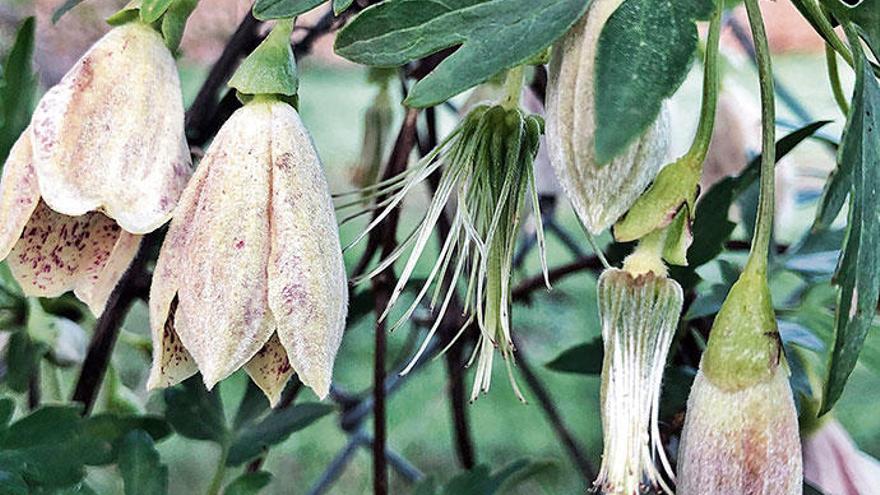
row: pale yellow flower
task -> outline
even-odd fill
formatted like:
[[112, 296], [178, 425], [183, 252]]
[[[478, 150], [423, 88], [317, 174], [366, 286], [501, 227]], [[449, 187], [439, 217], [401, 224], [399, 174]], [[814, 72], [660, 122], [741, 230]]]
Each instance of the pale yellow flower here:
[[333, 364], [342, 336], [347, 308], [347, 284], [332, 203], [324, 172], [309, 135], [292, 106], [275, 100], [255, 100], [239, 110], [223, 125], [183, 195], [158, 259], [151, 290], [150, 311], [154, 348], [154, 362], [148, 387], [168, 387], [200, 371], [208, 389], [243, 366], [274, 405], [293, 372], [322, 398], [329, 392]]

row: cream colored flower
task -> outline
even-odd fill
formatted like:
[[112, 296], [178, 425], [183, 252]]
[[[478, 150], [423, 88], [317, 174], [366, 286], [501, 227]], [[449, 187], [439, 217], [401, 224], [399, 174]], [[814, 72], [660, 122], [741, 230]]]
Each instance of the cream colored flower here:
[[182, 97], [176, 66], [160, 35], [147, 25], [132, 23], [114, 29], [97, 42], [39, 102], [30, 125], [15, 144], [4, 168], [0, 190], [0, 260], [7, 258], [11, 271], [28, 296], [55, 297], [71, 289], [98, 316], [103, 310], [109, 296], [138, 250], [141, 235], [156, 229], [168, 220], [191, 173], [191, 163], [183, 129]]
[[5, 259], [14, 277], [27, 296], [56, 297], [71, 290], [97, 315], [101, 314], [112, 291], [138, 251], [141, 237], [122, 230], [114, 221], [101, 213], [92, 211], [78, 216], [66, 216], [51, 209], [42, 199], [33, 158], [30, 127], [22, 135], [13, 147], [3, 170], [0, 188], [0, 260]]
[[257, 99], [236, 112], [220, 130], [183, 195], [157, 262], [151, 291], [150, 312], [154, 349], [154, 361], [148, 387], [168, 387], [200, 371], [208, 389], [243, 366], [274, 405], [293, 372], [322, 398], [329, 392], [333, 364], [342, 336], [347, 308], [347, 283], [332, 202], [322, 167], [309, 135], [293, 107], [276, 100]]
[[98, 210], [117, 222], [124, 230], [136, 234], [150, 233], [168, 220], [191, 173], [191, 160], [184, 133], [184, 116], [179, 78], [174, 60], [158, 32], [148, 26], [134, 22], [113, 29], [94, 45], [40, 101], [32, 118], [33, 164], [43, 201], [53, 210], [64, 215], [79, 216]]

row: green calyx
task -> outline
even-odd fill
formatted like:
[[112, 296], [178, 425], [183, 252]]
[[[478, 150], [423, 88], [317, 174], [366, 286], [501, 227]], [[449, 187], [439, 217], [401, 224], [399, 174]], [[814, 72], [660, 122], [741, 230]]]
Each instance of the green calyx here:
[[247, 100], [256, 95], [276, 95], [288, 100], [296, 96], [298, 89], [298, 79], [296, 66], [290, 40], [293, 28], [294, 19], [283, 19], [278, 21], [268, 36], [242, 63], [229, 82], [229, 86], [237, 90], [243, 100]]
[[770, 379], [784, 358], [767, 280], [766, 269], [749, 264], [733, 286], [715, 320], [710, 334], [707, 348], [702, 359], [702, 371], [715, 385], [726, 390], [737, 391]]
[[107, 19], [107, 23], [113, 26], [118, 26], [132, 22], [141, 22], [152, 27], [161, 33], [165, 41], [166, 46], [173, 52], [177, 50], [182, 39], [187, 20], [198, 4], [198, 0], [131, 0], [128, 4]]
[[702, 168], [702, 157], [693, 158], [688, 154], [674, 163], [663, 168], [654, 182], [632, 207], [623, 219], [614, 226], [614, 237], [620, 242], [627, 242], [639, 239], [656, 230], [667, 227], [675, 220], [682, 208], [687, 208], [689, 220], [694, 210]]

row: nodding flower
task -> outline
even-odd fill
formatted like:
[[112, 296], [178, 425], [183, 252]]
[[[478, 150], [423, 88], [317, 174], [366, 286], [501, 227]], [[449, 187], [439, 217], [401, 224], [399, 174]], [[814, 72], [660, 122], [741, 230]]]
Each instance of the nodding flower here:
[[139, 249], [141, 235], [153, 231], [168, 220], [191, 173], [191, 158], [184, 134], [184, 113], [176, 63], [160, 35], [151, 27], [135, 22], [115, 28], [98, 41], [38, 103], [30, 124], [13, 147], [5, 165], [0, 187], [0, 260], [6, 258], [11, 271], [27, 296], [55, 297], [71, 289], [97, 316], [104, 310], [105, 302]]
[[[471, 110], [457, 128], [416, 166], [394, 178], [376, 184], [369, 192], [380, 199], [376, 206], [349, 216], [345, 221], [379, 209], [374, 219], [349, 247], [359, 242], [397, 207], [414, 187], [442, 168], [440, 181], [424, 216], [400, 245], [373, 269], [355, 282], [367, 280], [386, 270], [410, 251], [386, 309], [380, 318], [384, 320], [398, 301], [424, 251], [438, 221], [449, 206], [451, 213], [451, 229], [427, 278], [413, 301], [391, 328], [396, 329], [410, 318], [434, 285], [430, 306], [431, 310], [439, 308], [426, 338], [404, 373], [408, 373], [426, 350], [449, 308], [460, 281], [465, 279], [463, 311], [465, 323], [452, 342], [475, 323], [480, 332], [470, 364], [477, 363], [471, 401], [489, 390], [495, 350], [499, 350], [506, 363], [509, 377], [518, 398], [524, 399], [513, 377], [512, 364], [514, 349], [510, 326], [511, 282], [514, 252], [521, 212], [527, 197], [531, 197], [536, 218], [540, 218], [533, 174], [533, 163], [544, 126], [540, 117], [524, 114], [522, 110], [500, 105], [484, 106]], [[545, 273], [543, 233], [539, 227], [537, 234]], [[359, 205], [358, 199], [336, 206], [341, 209]]]
[[185, 191], [160, 252], [151, 286], [150, 311], [154, 357], [148, 388], [171, 386], [200, 371], [208, 389], [243, 366], [274, 406], [293, 372], [322, 399], [329, 393], [334, 361], [342, 337], [347, 311], [347, 282], [332, 201], [323, 168], [307, 131], [292, 105], [261, 95], [234, 113], [219, 131]]

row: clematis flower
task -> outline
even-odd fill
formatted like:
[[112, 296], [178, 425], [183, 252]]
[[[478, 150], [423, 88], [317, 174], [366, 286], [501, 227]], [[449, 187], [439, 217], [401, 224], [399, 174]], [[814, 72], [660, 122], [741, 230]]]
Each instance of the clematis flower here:
[[861, 495], [873, 493], [880, 484], [880, 461], [861, 451], [841, 424], [834, 418], [825, 421], [815, 430], [807, 434], [803, 445], [804, 467], [804, 478], [824, 493], [835, 495]]
[[55, 297], [71, 289], [97, 316], [103, 311], [106, 301], [138, 250], [142, 234], [153, 231], [167, 221], [191, 173], [191, 161], [184, 134], [182, 98], [176, 66], [160, 35], [150, 27], [136, 22], [117, 27], [101, 38], [39, 102], [31, 122], [14, 146], [4, 168], [0, 190], [0, 260], [8, 257], [9, 268], [27, 296]]
[[802, 494], [802, 462], [797, 417], [785, 368], [779, 365], [767, 381], [737, 390], [726, 390], [717, 385], [701, 370], [695, 379], [688, 402], [686, 421], [679, 451], [678, 480], [678, 493], [682, 495], [699, 495], [713, 493], [735, 493], [747, 495]]
[[328, 394], [335, 356], [341, 341], [347, 309], [347, 283], [331, 197], [322, 167], [308, 133], [293, 107], [272, 98], [258, 97], [232, 115], [218, 133], [182, 197], [159, 256], [151, 287], [150, 310], [154, 357], [148, 388], [169, 387], [200, 371], [208, 389], [242, 366], [274, 405], [293, 372], [322, 398]]

